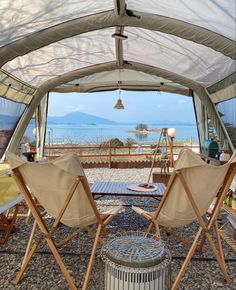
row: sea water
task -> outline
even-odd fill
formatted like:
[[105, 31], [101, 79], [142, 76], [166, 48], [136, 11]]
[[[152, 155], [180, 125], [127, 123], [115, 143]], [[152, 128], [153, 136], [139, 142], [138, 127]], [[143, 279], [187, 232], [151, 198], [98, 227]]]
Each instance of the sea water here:
[[137, 124], [126, 124], [104, 125], [99, 124], [93, 125], [65, 124], [48, 124], [46, 131], [46, 144], [49, 140], [50, 137], [50, 143], [61, 144], [98, 144], [106, 141], [110, 139], [117, 138], [124, 142], [129, 138], [135, 141], [140, 143], [151, 142], [157, 142], [159, 138], [161, 128], [165, 127], [174, 127], [176, 130], [176, 140], [189, 141], [189, 140], [194, 141], [198, 140], [197, 130], [196, 125], [180, 125], [172, 124], [168, 126], [165, 126], [165, 124], [152, 125], [148, 125], [149, 129], [153, 128], [157, 128], [160, 130], [157, 132], [150, 132], [146, 134], [139, 134], [129, 131], [134, 131]]

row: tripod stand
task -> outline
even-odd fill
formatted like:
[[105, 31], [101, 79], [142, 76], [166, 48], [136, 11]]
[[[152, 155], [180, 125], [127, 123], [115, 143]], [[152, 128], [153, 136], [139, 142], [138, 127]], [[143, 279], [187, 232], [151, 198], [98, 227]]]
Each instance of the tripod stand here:
[[[169, 138], [167, 132], [167, 128], [162, 128], [156, 148], [154, 149], [154, 153], [152, 162], [148, 179], [147, 183], [148, 182], [149, 184], [151, 176], [155, 162], [155, 160], [157, 153], [161, 153], [161, 158], [167, 158], [167, 143], [169, 142]], [[162, 174], [162, 169], [164, 168], [161, 168], [161, 172]], [[160, 149], [161, 147], [162, 149], [162, 150]], [[164, 170], [165, 172], [165, 167]]]

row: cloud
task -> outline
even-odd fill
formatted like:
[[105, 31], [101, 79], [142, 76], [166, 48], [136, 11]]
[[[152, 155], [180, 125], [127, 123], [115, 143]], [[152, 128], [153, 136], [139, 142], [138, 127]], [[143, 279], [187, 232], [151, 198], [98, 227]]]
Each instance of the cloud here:
[[179, 105], [180, 105], [184, 104], [188, 102], [187, 100], [180, 100], [176, 103]]
[[76, 106], [68, 105], [70, 106], [65, 106], [65, 111], [68, 112], [85, 111], [89, 110], [88, 109], [87, 107], [83, 105]]

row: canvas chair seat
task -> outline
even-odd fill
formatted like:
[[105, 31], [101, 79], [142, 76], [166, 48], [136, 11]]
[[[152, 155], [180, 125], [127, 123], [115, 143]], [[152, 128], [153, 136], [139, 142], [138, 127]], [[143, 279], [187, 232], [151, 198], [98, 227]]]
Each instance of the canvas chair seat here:
[[[195, 202], [200, 212], [201, 216], [205, 214], [219, 191], [230, 165], [236, 157], [234, 155], [229, 162], [221, 166], [216, 166], [205, 163], [198, 155], [189, 150], [183, 150], [175, 165], [175, 171], [181, 170], [181, 172], [192, 193]], [[158, 219], [159, 224], [166, 227], [178, 227], [186, 225], [197, 219], [196, 214], [187, 195], [186, 194], [180, 179], [176, 178], [172, 185], [165, 203], [163, 206]], [[136, 212], [140, 213], [140, 209], [133, 207]], [[148, 214], [152, 216], [152, 213]]]
[[[12, 169], [20, 167], [21, 172], [25, 180], [27, 180], [27, 185], [30, 189], [32, 194], [44, 208], [48, 214], [55, 218], [57, 217], [59, 213], [72, 183], [78, 176], [81, 178], [85, 178], [85, 174], [82, 167], [78, 156], [74, 154], [68, 154], [47, 163], [35, 163], [37, 162], [30, 163], [20, 158], [14, 154], [11, 154], [11, 159]], [[87, 206], [89, 201], [83, 185], [84, 184], [79, 183], [76, 189], [76, 194], [74, 194], [61, 219], [61, 223], [62, 223], [70, 227], [85, 227], [96, 222], [96, 217], [91, 206]], [[110, 214], [114, 214], [121, 209], [118, 207], [110, 210], [108, 213], [102, 213], [106, 216]], [[7, 157], [9, 160], [9, 152]]]
[[[18, 211], [18, 206], [22, 201], [22, 196], [19, 192], [19, 190], [14, 180], [9, 174], [10, 166], [7, 164], [0, 164], [0, 227], [1, 233], [0, 244], [2, 244], [6, 242], [13, 231], [14, 229], [14, 225]], [[14, 209], [12, 217], [10, 218], [8, 213], [6, 212], [13, 208]]]
[[[58, 227], [60, 223], [73, 228], [83, 229], [89, 226], [95, 225], [97, 229], [94, 242], [94, 245], [84, 282], [83, 289], [87, 289], [90, 273], [98, 242], [101, 241], [99, 237], [101, 232], [106, 235], [105, 225], [111, 220], [113, 216], [119, 212], [122, 208], [121, 206], [113, 207], [112, 209], [100, 214], [97, 209], [79, 158], [76, 154], [68, 154], [51, 161], [43, 163], [29, 162], [20, 158], [11, 152], [6, 152], [6, 157], [14, 173], [14, 177], [18, 185], [22, 192], [39, 228], [45, 236], [50, 235], [50, 233], [40, 214], [32, 197], [34, 197], [45, 210], [45, 212], [55, 219], [52, 232]], [[49, 246], [67, 281], [72, 289], [75, 289], [75, 285], [64, 265], [57, 251], [57, 247], [53, 240], [46, 238]], [[29, 251], [29, 246], [22, 264], [21, 269], [16, 279], [17, 284], [19, 282], [29, 261], [37, 246], [34, 244]], [[33, 233], [30, 239], [32, 240]], [[69, 241], [69, 238], [64, 241]], [[60, 245], [64, 244], [61, 241]], [[32, 231], [34, 233], [34, 226]]]
[[[226, 164], [219, 166], [208, 164], [202, 160], [200, 156], [187, 149], [181, 151], [175, 166], [169, 182], [158, 207], [155, 212], [149, 212], [137, 207], [132, 206], [133, 210], [145, 218], [152, 221], [147, 230], [149, 234], [154, 224], [156, 228], [156, 234], [160, 239], [160, 227], [165, 227], [170, 228], [186, 226], [194, 221], [198, 221], [200, 226], [195, 240], [190, 249], [182, 268], [173, 285], [172, 289], [176, 289], [197, 246], [197, 242], [201, 234], [204, 232], [205, 237], [203, 240], [207, 238], [212, 248], [226, 280], [228, 280], [228, 276], [226, 270], [224, 261], [222, 248], [217, 227], [217, 218], [224, 199], [228, 192], [233, 179], [235, 175], [236, 161], [236, 153], [235, 151], [230, 160]], [[218, 245], [218, 251], [217, 251], [211, 238], [209, 232], [212, 226], [215, 228]], [[210, 207], [211, 213], [209, 221], [206, 225], [203, 217], [207, 212]]]

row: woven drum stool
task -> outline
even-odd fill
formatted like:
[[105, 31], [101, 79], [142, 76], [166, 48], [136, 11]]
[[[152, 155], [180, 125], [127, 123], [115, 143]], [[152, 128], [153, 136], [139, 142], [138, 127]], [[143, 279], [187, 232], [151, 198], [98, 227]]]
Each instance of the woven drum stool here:
[[130, 232], [114, 237], [107, 242], [101, 249], [101, 255], [102, 259], [105, 263], [105, 290], [126, 290], [130, 289], [147, 290], [167, 290], [171, 288], [171, 259], [169, 251], [167, 250], [162, 242], [153, 239], [149, 237], [145, 237], [143, 233], [137, 232]]

